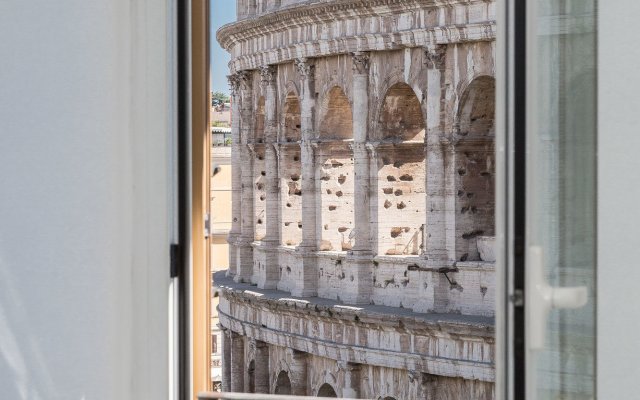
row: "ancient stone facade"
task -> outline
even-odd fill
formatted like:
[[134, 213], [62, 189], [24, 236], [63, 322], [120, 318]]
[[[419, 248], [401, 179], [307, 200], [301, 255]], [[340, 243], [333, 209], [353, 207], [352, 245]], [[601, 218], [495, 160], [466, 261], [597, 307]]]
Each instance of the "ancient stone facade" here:
[[230, 238], [230, 269], [214, 278], [220, 290], [220, 323], [225, 332], [223, 343], [223, 390], [382, 399], [493, 399], [494, 231], [494, 105], [495, 4], [491, 1], [363, 0], [238, 0], [238, 21], [218, 30], [218, 41], [232, 54], [230, 81], [233, 93], [233, 223]]

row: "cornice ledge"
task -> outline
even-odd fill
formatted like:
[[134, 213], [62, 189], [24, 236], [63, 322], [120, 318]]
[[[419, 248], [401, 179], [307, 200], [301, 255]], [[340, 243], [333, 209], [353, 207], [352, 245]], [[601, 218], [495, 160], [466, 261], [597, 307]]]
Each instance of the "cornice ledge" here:
[[[419, 47], [429, 45], [449, 44], [470, 42], [491, 41], [495, 40], [496, 34], [496, 27], [495, 22], [469, 24], [463, 26], [453, 25], [436, 27], [429, 29], [417, 29], [392, 33], [367, 34], [301, 43], [296, 43], [286, 47], [272, 48], [250, 54], [237, 57], [230, 61], [229, 66], [232, 71], [251, 70], [266, 64], [278, 64], [291, 61], [297, 58], [315, 58], [357, 52], [388, 51], [410, 47]], [[406, 40], [398, 42], [397, 39]]]
[[230, 23], [223, 26], [216, 32], [216, 40], [229, 52], [235, 42], [247, 40], [267, 34], [278, 32], [293, 26], [304, 26], [312, 22], [316, 23], [331, 22], [345, 18], [380, 16], [428, 8], [449, 7], [459, 4], [487, 3], [487, 0], [343, 0], [309, 0], [304, 2], [291, 5], [276, 11], [256, 16], [256, 17]]

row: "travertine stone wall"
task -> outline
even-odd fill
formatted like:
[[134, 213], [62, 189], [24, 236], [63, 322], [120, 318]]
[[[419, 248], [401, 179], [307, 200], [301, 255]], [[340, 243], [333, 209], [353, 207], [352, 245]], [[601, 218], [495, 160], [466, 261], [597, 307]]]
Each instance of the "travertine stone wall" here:
[[253, 145], [253, 182], [254, 186], [253, 191], [253, 211], [255, 224], [254, 233], [254, 241], [262, 241], [266, 235], [267, 220], [266, 211], [266, 176], [265, 153], [265, 145], [261, 143], [257, 143]]
[[[243, 291], [236, 287], [221, 291], [221, 324], [230, 331], [228, 362], [241, 359], [235, 333], [245, 338], [242, 379], [232, 372], [227, 386], [246, 391], [265, 390], [264, 377], [258, 376], [259, 366], [268, 364], [269, 392], [378, 398], [493, 398], [492, 320], [495, 296], [494, 257], [482, 260], [480, 250], [489, 255], [495, 229], [494, 103], [495, 3], [483, 0], [436, 2], [429, 0], [238, 0], [238, 22], [223, 27], [217, 34], [219, 42], [232, 54], [230, 80], [234, 97], [233, 162], [239, 165], [233, 178], [233, 225], [229, 237], [231, 266], [227, 274], [239, 285], [255, 284]], [[252, 293], [274, 288], [292, 301], [257, 301]], [[415, 315], [441, 316], [456, 323], [433, 324]], [[412, 315], [411, 326], [389, 326], [389, 321], [406, 321], [397, 315]], [[258, 356], [258, 345], [268, 349], [268, 362]], [[337, 311], [326, 302], [356, 306]]]
[[317, 225], [320, 229], [317, 235], [319, 240], [318, 247], [319, 251], [347, 251], [352, 249], [353, 245], [352, 233], [354, 226], [354, 164], [350, 147], [344, 143], [321, 143], [316, 152], [316, 160], [317, 170], [316, 174], [317, 190], [316, 204], [318, 213]]
[[377, 192], [374, 197], [378, 199], [377, 206], [378, 211], [376, 220], [377, 226], [377, 253], [381, 255], [423, 255], [423, 228], [426, 216], [426, 206], [425, 185], [426, 181], [425, 152], [423, 143], [413, 144], [379, 145], [377, 149]]
[[302, 216], [302, 187], [301, 166], [302, 168], [300, 146], [297, 144], [280, 144], [279, 159], [280, 193], [281, 221], [281, 229], [282, 235], [280, 241], [283, 246], [295, 247], [301, 243], [303, 223]]

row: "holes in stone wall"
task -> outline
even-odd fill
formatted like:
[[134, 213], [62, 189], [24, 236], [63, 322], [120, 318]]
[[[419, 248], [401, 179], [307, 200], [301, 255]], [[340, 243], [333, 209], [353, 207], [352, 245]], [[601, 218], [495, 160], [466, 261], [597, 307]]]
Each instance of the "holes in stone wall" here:
[[[422, 250], [423, 234], [421, 228], [426, 221], [425, 178], [425, 168], [424, 149], [422, 144], [412, 143], [392, 146], [387, 145], [380, 148], [382, 163], [379, 163], [378, 180], [381, 193], [378, 200], [379, 207], [377, 220], [378, 232], [377, 236], [378, 254], [395, 255], [418, 255]], [[395, 226], [399, 221], [409, 224], [406, 228]]]
[[296, 145], [281, 145], [280, 167], [281, 169], [280, 193], [283, 203], [281, 206], [281, 218], [291, 223], [283, 228], [281, 234], [282, 242], [290, 246], [298, 245], [302, 239], [302, 232], [300, 228], [302, 216], [302, 195], [301, 180], [299, 172], [301, 170], [300, 153], [300, 148]]
[[266, 225], [265, 221], [266, 209], [266, 197], [265, 186], [266, 178], [264, 156], [264, 145], [256, 144], [255, 146], [256, 158], [253, 164], [254, 186], [254, 201], [253, 205], [254, 209], [254, 222], [255, 226], [254, 231], [254, 240], [258, 241], [265, 237], [266, 233]]

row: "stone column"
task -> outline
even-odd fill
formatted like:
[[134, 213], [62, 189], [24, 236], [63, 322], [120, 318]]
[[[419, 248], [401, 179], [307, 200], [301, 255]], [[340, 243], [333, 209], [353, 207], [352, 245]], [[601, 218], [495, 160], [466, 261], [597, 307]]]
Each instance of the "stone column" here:
[[231, 389], [231, 368], [232, 363], [231, 356], [231, 332], [227, 329], [223, 329], [222, 340], [223, 351], [222, 354], [222, 392], [229, 392]]
[[302, 276], [296, 280], [296, 285], [292, 291], [293, 296], [308, 297], [317, 296], [317, 260], [315, 254], [317, 247], [316, 194], [315, 167], [315, 146], [314, 141], [315, 137], [314, 124], [315, 102], [315, 85], [314, 81], [315, 69], [313, 61], [303, 58], [295, 61], [301, 80], [300, 84], [301, 90], [301, 135], [302, 203], [302, 240], [297, 249], [302, 259]]
[[269, 363], [269, 347], [266, 342], [256, 341], [255, 356], [255, 393], [260, 393], [269, 394], [270, 392], [269, 378], [270, 374]]
[[289, 376], [291, 383], [292, 396], [308, 396], [307, 373], [307, 353], [294, 350], [291, 350], [291, 358]]
[[345, 303], [354, 304], [369, 304], [373, 288], [373, 267], [370, 234], [371, 219], [370, 214], [370, 162], [367, 147], [369, 119], [369, 57], [367, 53], [358, 52], [353, 54], [353, 131], [354, 141], [352, 147], [354, 162], [355, 183], [354, 188], [354, 231], [355, 235], [353, 248], [350, 252], [345, 267], [345, 273], [349, 279], [343, 280], [345, 287], [340, 297]]
[[427, 210], [425, 244], [425, 253], [429, 260], [440, 261], [447, 260], [446, 225], [445, 219], [446, 215], [445, 198], [445, 173], [444, 156], [441, 142], [444, 137], [444, 122], [442, 116], [445, 95], [444, 74], [446, 46], [442, 45], [429, 46], [425, 51], [425, 56], [427, 63], [427, 123], [426, 146], [426, 161], [427, 167], [426, 182]]
[[265, 159], [266, 181], [266, 234], [261, 244], [266, 248], [266, 258], [264, 268], [258, 272], [258, 287], [264, 289], [276, 289], [279, 277], [279, 270], [277, 249], [280, 243], [280, 212], [278, 167], [277, 148], [277, 90], [276, 83], [277, 69], [273, 66], [266, 66], [261, 68], [261, 83], [264, 89], [265, 97]]
[[342, 398], [348, 398], [355, 399], [359, 398], [360, 390], [360, 379], [361, 365], [352, 363], [344, 362], [339, 362], [339, 367], [344, 373], [344, 386], [342, 390]]
[[253, 170], [253, 142], [254, 136], [253, 125], [254, 114], [253, 105], [252, 74], [246, 70], [239, 73], [241, 96], [241, 110], [240, 114], [241, 122], [241, 129], [240, 133], [241, 139], [241, 163], [239, 166], [241, 173], [242, 188], [241, 235], [239, 242], [238, 262], [238, 266], [234, 280], [237, 282], [246, 282], [250, 281], [253, 271], [253, 253], [252, 244], [255, 238], [254, 231], [254, 192], [253, 185], [254, 181]]
[[241, 234], [241, 167], [240, 160], [241, 147], [240, 132], [240, 79], [238, 74], [228, 76], [231, 92], [231, 111], [232, 121], [231, 125], [232, 131], [232, 150], [231, 154], [232, 160], [232, 225], [227, 239], [229, 246], [229, 268], [227, 272], [227, 276], [235, 276], [237, 272], [237, 268], [238, 260], [237, 256], [238, 250], [237, 243]]
[[[427, 92], [426, 96], [427, 110], [426, 155], [426, 199], [427, 209], [424, 233], [424, 253], [426, 265], [433, 268], [448, 266], [447, 231], [449, 222], [447, 217], [448, 209], [446, 198], [452, 194], [447, 194], [445, 168], [445, 153], [443, 148], [444, 130], [443, 114], [445, 95], [444, 71], [446, 62], [446, 45], [430, 45], [425, 50], [425, 58], [427, 70]], [[436, 302], [442, 307], [442, 299], [448, 297], [444, 291], [449, 289], [446, 278], [437, 273], [421, 273], [422, 280], [419, 291], [420, 300], [414, 307], [414, 311], [423, 312], [439, 308]]]
[[370, 228], [370, 214], [369, 205], [370, 201], [369, 158], [366, 143], [368, 139], [369, 113], [369, 57], [367, 53], [358, 52], [353, 54], [353, 130], [354, 142], [353, 149], [355, 178], [354, 197], [358, 200], [354, 202], [355, 232], [353, 253], [365, 253], [370, 256], [371, 251]]
[[244, 360], [245, 352], [245, 348], [244, 337], [232, 331], [231, 335], [231, 392], [244, 392], [244, 380], [245, 364]]

